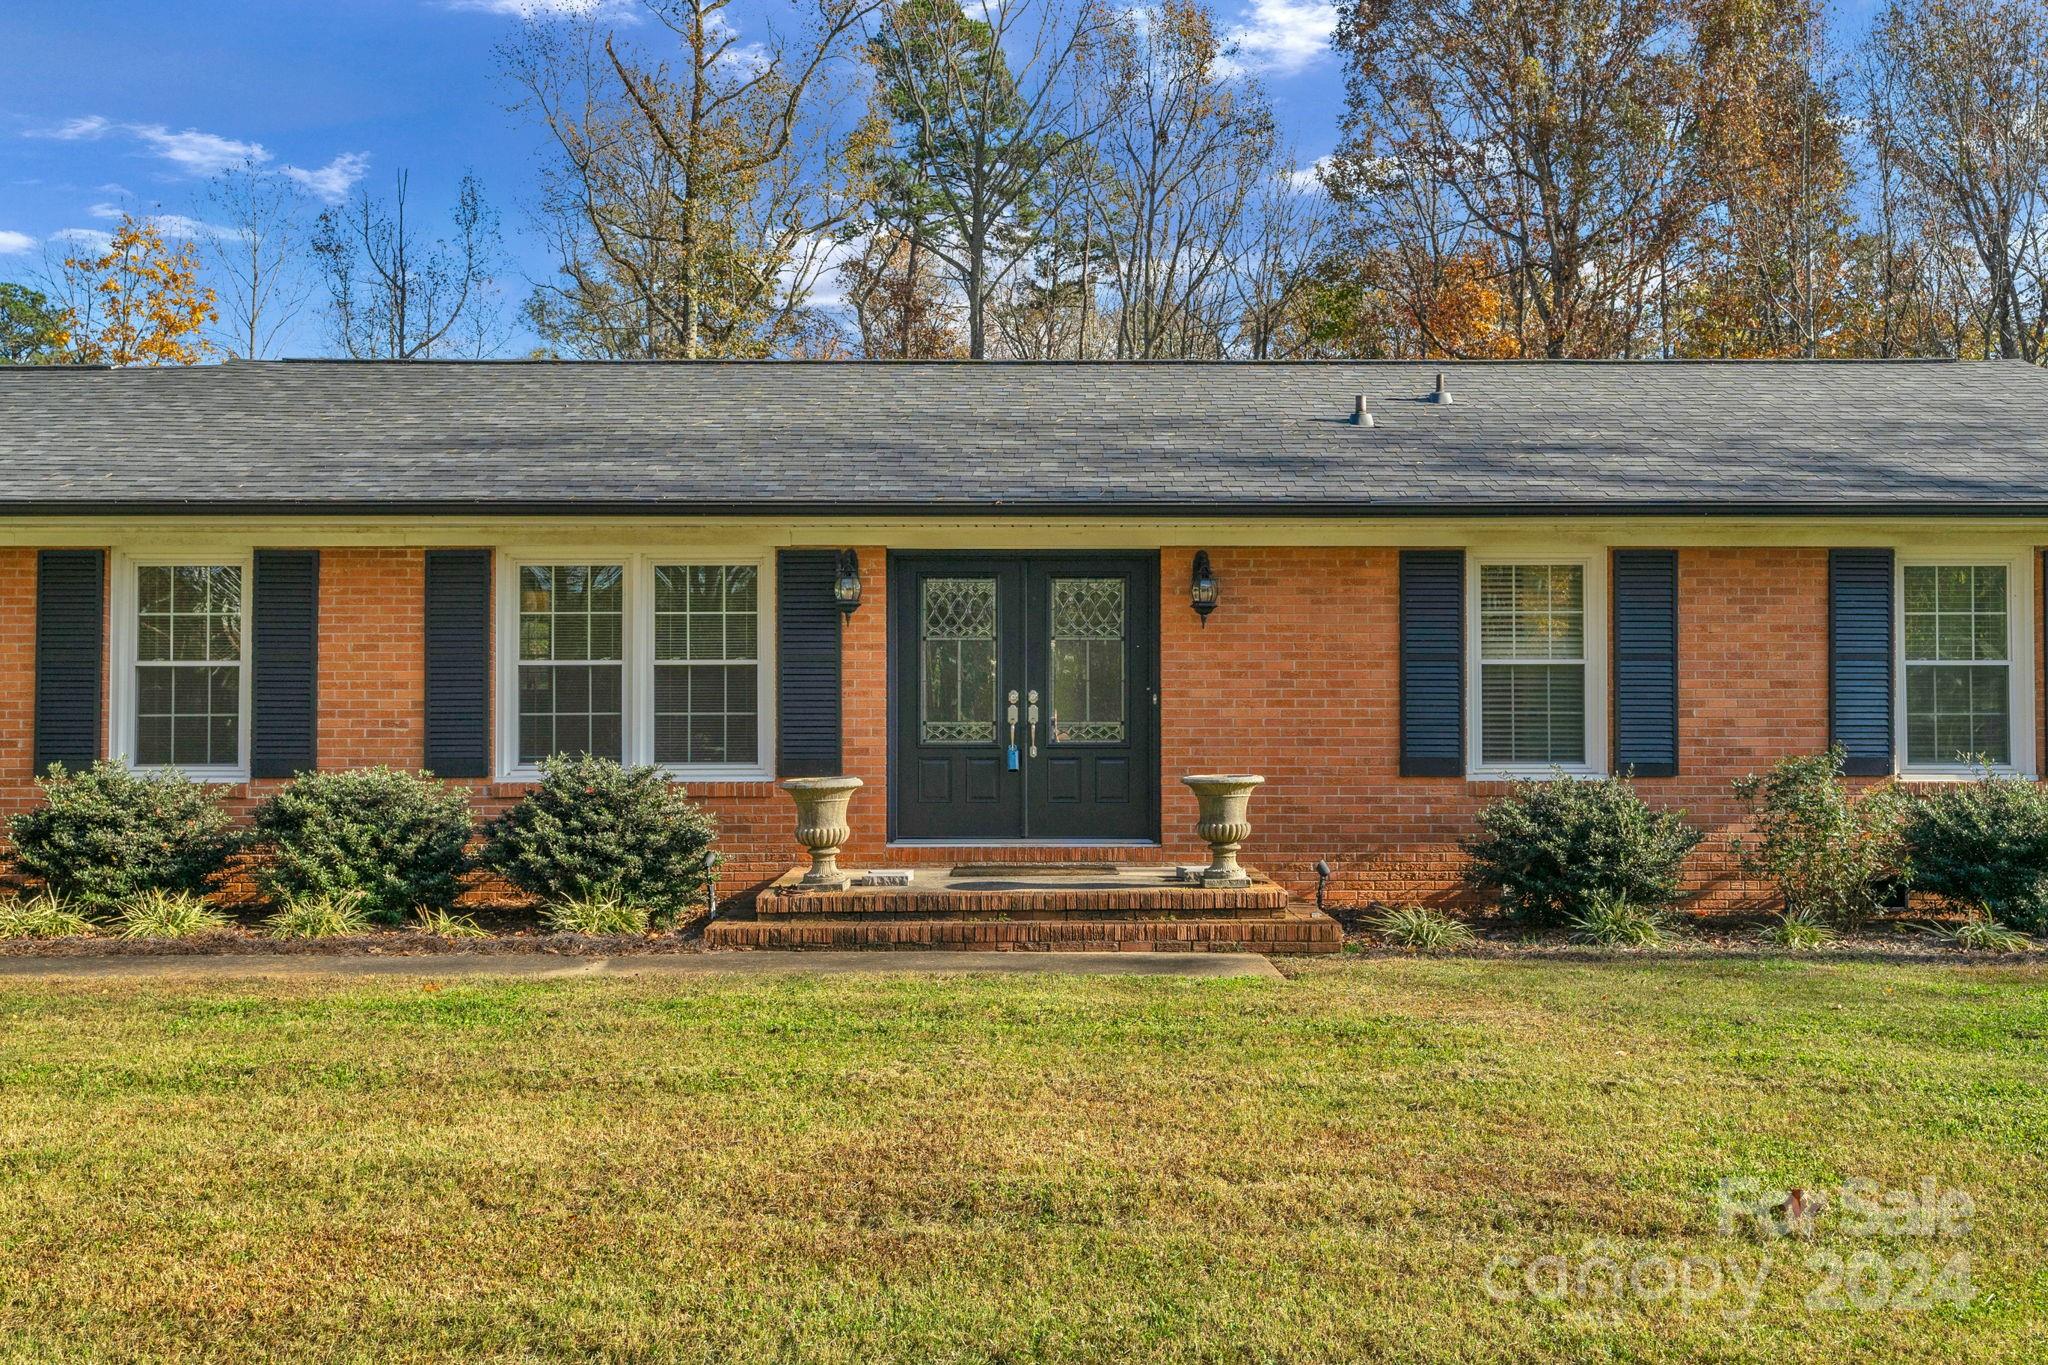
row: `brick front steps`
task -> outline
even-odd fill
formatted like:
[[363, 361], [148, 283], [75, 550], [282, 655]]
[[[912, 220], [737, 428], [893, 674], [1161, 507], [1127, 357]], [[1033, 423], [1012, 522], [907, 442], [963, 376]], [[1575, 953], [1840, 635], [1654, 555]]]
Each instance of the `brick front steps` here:
[[963, 864], [947, 869], [920, 869], [909, 887], [854, 887], [832, 892], [799, 892], [800, 870], [787, 873], [756, 898], [753, 918], [720, 919], [706, 928], [705, 945], [712, 948], [815, 949], [873, 949], [1219, 951], [1278, 953], [1324, 953], [1340, 951], [1340, 926], [1314, 909], [1295, 904], [1285, 889], [1255, 874], [1250, 888], [1212, 888], [1169, 881], [1168, 870], [1157, 866], [1075, 864], [1033, 868]]
[[1335, 953], [1342, 948], [1342, 933], [1336, 922], [1310, 907], [1293, 907], [1277, 912], [1218, 916], [1098, 913], [1048, 914], [1035, 917], [831, 915], [795, 915], [714, 921], [705, 931], [706, 947], [738, 949], [946, 949], [972, 951], [1200, 951], [1284, 954]]

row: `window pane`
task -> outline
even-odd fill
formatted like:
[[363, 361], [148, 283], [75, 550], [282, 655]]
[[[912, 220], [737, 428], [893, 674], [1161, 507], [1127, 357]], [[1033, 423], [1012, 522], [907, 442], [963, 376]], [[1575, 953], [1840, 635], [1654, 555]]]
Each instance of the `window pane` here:
[[1051, 736], [1053, 743], [1119, 743], [1125, 739], [1124, 639], [1126, 630], [1125, 583], [1121, 578], [1054, 579], [1050, 588]]
[[1576, 565], [1482, 565], [1480, 571], [1480, 640], [1482, 659], [1582, 659], [1584, 655], [1584, 600], [1583, 567]]
[[1481, 705], [1482, 761], [1488, 764], [1540, 765], [1585, 763], [1584, 665], [1483, 664]]
[[1906, 670], [1907, 756], [1908, 765], [1951, 765], [1970, 761], [1979, 755], [1997, 764], [2010, 763], [2010, 725], [2009, 668], [2003, 663], [1975, 664], [1910, 664]]
[[759, 757], [758, 667], [757, 572], [752, 566], [706, 565], [672, 565], [655, 567], [654, 759], [663, 764], [754, 763]]
[[154, 565], [137, 567], [133, 761], [143, 766], [234, 767], [240, 763], [240, 661], [242, 650], [242, 571], [236, 566]]
[[[623, 659], [623, 567], [616, 565], [521, 566], [520, 580], [519, 652], [521, 660], [606, 661]], [[558, 737], [560, 752], [572, 751]]]
[[519, 667], [519, 763], [532, 764], [553, 755], [586, 752], [615, 759], [622, 758], [621, 667], [617, 663], [522, 663]]
[[1909, 565], [1903, 569], [1906, 761], [1910, 765], [1948, 766], [1983, 758], [2000, 765], [2011, 762], [2008, 570], [2002, 565]]

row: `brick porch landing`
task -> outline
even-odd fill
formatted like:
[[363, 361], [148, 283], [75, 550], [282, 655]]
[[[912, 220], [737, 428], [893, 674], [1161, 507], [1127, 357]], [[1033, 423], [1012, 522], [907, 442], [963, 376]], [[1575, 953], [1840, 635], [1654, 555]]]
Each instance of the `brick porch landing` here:
[[1286, 890], [1254, 873], [1250, 888], [1211, 889], [1168, 880], [1169, 869], [1155, 865], [1073, 864], [1031, 868], [966, 864], [947, 869], [920, 869], [909, 887], [854, 887], [838, 892], [798, 892], [793, 889], [802, 872], [792, 869], [757, 897], [753, 918], [719, 919], [706, 929], [705, 944], [713, 948], [1199, 951], [1326, 954], [1341, 949], [1340, 926], [1312, 908], [1292, 902]]

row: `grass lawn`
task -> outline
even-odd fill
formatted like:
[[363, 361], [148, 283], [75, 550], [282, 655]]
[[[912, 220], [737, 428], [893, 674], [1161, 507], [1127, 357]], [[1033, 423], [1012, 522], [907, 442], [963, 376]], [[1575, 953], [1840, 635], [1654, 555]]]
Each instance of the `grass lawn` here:
[[[2043, 1359], [2048, 1347], [2048, 971], [2020, 968], [1650, 959], [1625, 961], [1356, 960], [1312, 964], [1279, 981], [912, 977], [0, 983], [0, 1356], [10, 1359], [555, 1357], [853, 1360], [1795, 1359]], [[1863, 1177], [1890, 1188], [1966, 1190], [1976, 1211], [1959, 1237], [1857, 1236], [1831, 1211], [1811, 1242], [1720, 1233], [1713, 1196], [1723, 1176], [1820, 1188]], [[1690, 1269], [1691, 1302], [1650, 1272], [1644, 1294], [1556, 1296], [1546, 1255]], [[1937, 1268], [1966, 1256], [1970, 1300], [1912, 1308], [1915, 1252]], [[1831, 1255], [1862, 1267], [1838, 1310], [1811, 1304]], [[1709, 1264], [1762, 1284], [1748, 1316], [1735, 1282], [1710, 1295]]]

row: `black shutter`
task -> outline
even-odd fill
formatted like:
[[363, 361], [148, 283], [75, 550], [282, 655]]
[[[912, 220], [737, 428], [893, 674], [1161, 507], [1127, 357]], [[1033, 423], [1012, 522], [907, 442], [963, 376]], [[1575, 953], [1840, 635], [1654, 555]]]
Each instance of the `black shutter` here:
[[285, 778], [316, 767], [318, 663], [317, 638], [319, 556], [316, 550], [257, 550], [255, 554], [251, 605], [252, 717], [250, 772], [254, 778]]
[[491, 552], [487, 550], [431, 550], [425, 554], [425, 659], [425, 767], [436, 775], [449, 778], [488, 778], [489, 772]]
[[778, 776], [840, 776], [842, 766], [841, 618], [833, 593], [838, 552], [829, 550], [792, 550], [779, 554], [777, 573]]
[[1403, 551], [1400, 556], [1400, 703], [1401, 725], [1400, 772], [1402, 776], [1459, 776], [1464, 772], [1463, 635], [1464, 552], [1458, 550]]
[[1645, 777], [1670, 777], [1678, 772], [1677, 555], [1674, 550], [1619, 550], [1613, 555], [1614, 626], [1615, 768]]
[[1859, 776], [1889, 775], [1893, 770], [1893, 553], [1888, 549], [1842, 549], [1829, 552], [1830, 614], [1830, 741], [1845, 749], [1845, 773]]
[[43, 774], [52, 763], [61, 763], [71, 770], [88, 766], [100, 756], [105, 555], [101, 550], [48, 550], [39, 552], [36, 596], [34, 770]]

